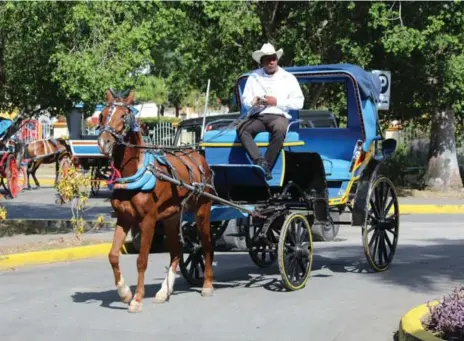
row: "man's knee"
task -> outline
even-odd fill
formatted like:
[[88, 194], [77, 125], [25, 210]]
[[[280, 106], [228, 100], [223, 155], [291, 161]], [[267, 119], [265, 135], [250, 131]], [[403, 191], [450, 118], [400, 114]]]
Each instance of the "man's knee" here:
[[286, 120], [278, 120], [274, 126], [273, 133], [273, 137], [280, 140], [281, 138], [281, 140], [285, 139], [285, 138], [287, 131], [288, 125], [288, 121]]

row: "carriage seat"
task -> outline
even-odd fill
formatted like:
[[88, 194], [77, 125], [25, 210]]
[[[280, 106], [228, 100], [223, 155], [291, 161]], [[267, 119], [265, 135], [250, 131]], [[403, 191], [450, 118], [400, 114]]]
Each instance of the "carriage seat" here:
[[[229, 129], [224, 131], [218, 130], [212, 130], [205, 132], [202, 145], [203, 143], [206, 147], [210, 144], [219, 145], [229, 144], [233, 144], [233, 146], [240, 146], [241, 143], [238, 137], [235, 129]], [[299, 139], [299, 134], [294, 131], [289, 131], [284, 141], [284, 147], [291, 146], [299, 146], [304, 145], [304, 142]], [[254, 140], [258, 145], [260, 147], [268, 146], [270, 138], [270, 134], [267, 132], [261, 132], [255, 136]]]

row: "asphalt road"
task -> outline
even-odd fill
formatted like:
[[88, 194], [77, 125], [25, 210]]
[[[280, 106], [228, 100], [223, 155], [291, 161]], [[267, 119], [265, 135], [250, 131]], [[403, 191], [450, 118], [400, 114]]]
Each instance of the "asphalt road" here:
[[[464, 235], [462, 231], [462, 216], [405, 216], [401, 217], [401, 234], [393, 266], [385, 273], [368, 273], [359, 270], [366, 265], [361, 243], [360, 230], [342, 226], [338, 241], [329, 243], [316, 243], [312, 276], [304, 290], [289, 293], [279, 291], [277, 266], [264, 270], [257, 268], [245, 253], [220, 253], [215, 255], [215, 294], [210, 298], [201, 297], [197, 289], [189, 287], [181, 277], [177, 278], [175, 295], [164, 305], [153, 304], [152, 300], [163, 279], [168, 260], [168, 254], [151, 254], [146, 277], [146, 295], [143, 313], [129, 314], [125, 305], [119, 301], [113, 283], [112, 271], [106, 258], [23, 268], [0, 273], [0, 339], [12, 341], [93, 340], [215, 340], [313, 340], [317, 341], [344, 340], [392, 341], [402, 315], [412, 307], [448, 293], [464, 279]], [[134, 292], [136, 281], [136, 255], [123, 255], [122, 260], [122, 272]]]
[[[62, 205], [55, 203], [58, 198], [58, 193], [56, 189], [49, 185], [44, 185], [39, 190], [34, 187], [30, 190], [24, 190], [14, 199], [9, 198], [1, 201], [1, 203], [7, 210], [9, 219], [72, 219], [71, 207], [67, 204]], [[95, 196], [90, 197], [84, 213], [84, 218], [88, 220], [95, 220], [99, 215], [103, 215], [107, 221], [111, 218], [111, 214], [112, 208], [109, 200], [111, 193], [103, 183], [100, 192]]]

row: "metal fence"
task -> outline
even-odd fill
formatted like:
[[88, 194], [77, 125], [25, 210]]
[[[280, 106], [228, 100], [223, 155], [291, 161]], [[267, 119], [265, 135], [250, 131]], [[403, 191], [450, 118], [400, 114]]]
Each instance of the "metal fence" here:
[[159, 122], [148, 132], [148, 136], [145, 137], [148, 143], [162, 145], [173, 145], [174, 141], [175, 133], [176, 131], [171, 122]]

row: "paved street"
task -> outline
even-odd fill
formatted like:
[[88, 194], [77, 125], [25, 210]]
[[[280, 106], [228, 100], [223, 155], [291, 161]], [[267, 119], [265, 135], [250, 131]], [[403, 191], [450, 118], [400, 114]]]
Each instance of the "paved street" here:
[[[8, 219], [72, 219], [72, 214], [69, 204], [61, 205], [57, 204], [58, 194], [57, 190], [50, 185], [42, 185], [42, 188], [37, 189], [32, 185], [33, 190], [24, 190], [14, 199], [2, 199], [1, 204], [7, 209], [8, 215]], [[112, 210], [109, 200], [110, 195], [110, 191], [106, 188], [106, 184], [102, 184], [101, 190], [96, 197], [91, 196], [84, 213], [85, 219], [92, 220], [96, 219], [99, 215], [103, 215], [106, 219], [110, 219], [110, 214]]]
[[[215, 279], [216, 292], [212, 298], [202, 298], [196, 289], [191, 289], [180, 276], [176, 283], [176, 294], [164, 305], [152, 304], [152, 298], [161, 285], [168, 259], [168, 254], [152, 254], [146, 276], [146, 296], [142, 314], [127, 314], [126, 306], [119, 301], [113, 285], [112, 272], [106, 258], [24, 268], [0, 273], [0, 338], [7, 340], [70, 340], [214, 340], [363, 340], [392, 341], [401, 316], [412, 307], [447, 293], [464, 280], [464, 235], [462, 231], [462, 216], [437, 215], [433, 216], [403, 216], [398, 250], [392, 268], [384, 273], [367, 273], [358, 271], [365, 263], [359, 229], [342, 227], [339, 241], [328, 243], [316, 243], [315, 260], [311, 279], [303, 290], [290, 293], [278, 291], [278, 266], [262, 271], [252, 263], [247, 254], [229, 253], [216, 254]], [[122, 270], [133, 291], [136, 283], [136, 255], [123, 255]]]

